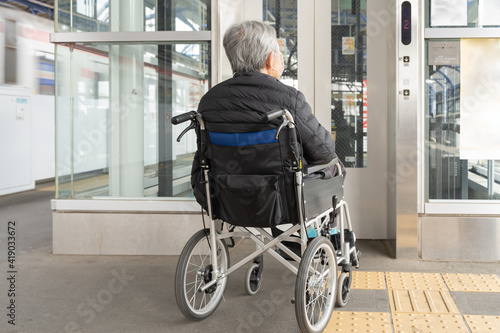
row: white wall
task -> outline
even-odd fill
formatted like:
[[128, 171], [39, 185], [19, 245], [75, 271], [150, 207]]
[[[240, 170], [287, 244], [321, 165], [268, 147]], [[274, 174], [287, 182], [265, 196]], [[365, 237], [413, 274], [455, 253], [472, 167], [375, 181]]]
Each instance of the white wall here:
[[32, 130], [33, 146], [32, 159], [34, 179], [39, 180], [47, 179], [55, 177], [55, 116], [54, 97], [52, 96], [33, 95], [32, 100]]

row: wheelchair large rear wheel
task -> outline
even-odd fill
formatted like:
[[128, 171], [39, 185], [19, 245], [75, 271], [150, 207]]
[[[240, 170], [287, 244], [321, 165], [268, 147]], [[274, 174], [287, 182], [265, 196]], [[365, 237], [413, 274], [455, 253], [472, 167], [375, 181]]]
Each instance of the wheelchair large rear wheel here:
[[298, 324], [302, 332], [323, 332], [328, 324], [334, 308], [336, 291], [337, 276], [336, 272], [337, 268], [337, 263], [334, 249], [332, 244], [326, 237], [317, 237], [308, 245], [299, 265], [295, 289], [295, 310]]
[[[175, 292], [177, 304], [183, 315], [192, 320], [201, 320], [208, 317], [216, 310], [222, 299], [227, 283], [227, 278], [222, 279], [215, 285], [207, 289], [203, 292], [199, 292], [198, 289], [207, 283], [211, 281], [213, 268], [211, 262], [211, 248], [212, 244], [209, 245], [210, 235], [210, 229], [202, 229], [192, 236], [185, 246], [181, 254], [177, 265], [175, 281]], [[224, 240], [217, 240], [217, 260], [219, 272], [225, 272], [229, 266], [229, 254], [227, 246]]]

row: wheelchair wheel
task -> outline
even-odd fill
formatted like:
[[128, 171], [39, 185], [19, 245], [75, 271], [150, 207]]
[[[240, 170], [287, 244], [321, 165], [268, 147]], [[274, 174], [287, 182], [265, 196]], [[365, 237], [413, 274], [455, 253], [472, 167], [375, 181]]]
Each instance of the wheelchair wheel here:
[[334, 307], [337, 276], [336, 272], [337, 268], [337, 264], [335, 252], [332, 244], [326, 237], [317, 237], [308, 245], [299, 265], [295, 288], [295, 310], [298, 323], [302, 332], [323, 332], [329, 321]]
[[350, 279], [349, 274], [353, 274], [352, 273], [342, 272], [338, 280], [338, 286], [336, 294], [336, 301], [338, 306], [340, 307], [344, 307], [347, 303], [349, 298], [350, 288]]
[[[211, 263], [211, 249], [209, 245], [210, 235], [210, 229], [202, 229], [192, 236], [185, 246], [181, 254], [177, 265], [175, 281], [175, 292], [177, 304], [183, 315], [192, 320], [201, 320], [208, 317], [216, 310], [222, 299], [227, 283], [227, 278], [222, 279], [215, 285], [201, 293], [197, 290], [211, 280], [213, 269]], [[229, 254], [227, 246], [224, 240], [217, 240], [217, 258], [220, 272], [225, 272], [229, 266]]]
[[249, 268], [247, 271], [245, 278], [245, 288], [248, 294], [251, 295], [255, 295], [258, 291], [260, 288], [262, 281], [262, 274], [260, 277], [258, 273], [259, 269], [259, 264], [255, 263], [253, 263]]

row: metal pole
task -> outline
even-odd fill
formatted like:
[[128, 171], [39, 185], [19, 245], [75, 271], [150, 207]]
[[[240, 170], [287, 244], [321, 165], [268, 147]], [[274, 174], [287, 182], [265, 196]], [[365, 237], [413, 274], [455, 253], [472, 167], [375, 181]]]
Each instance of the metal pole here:
[[488, 199], [493, 199], [494, 195], [494, 167], [493, 160], [488, 160], [487, 165], [487, 183]]
[[[363, 43], [361, 33], [361, 0], [355, 0], [356, 21], [355, 30], [355, 34], [356, 51], [355, 53], [356, 79], [355, 81], [363, 87]], [[356, 132], [357, 136], [356, 149], [356, 167], [363, 167], [364, 154], [363, 149], [363, 139], [364, 135], [362, 123], [363, 115], [363, 102], [359, 103], [358, 111], [359, 109], [358, 116], [356, 122]], [[358, 91], [356, 91], [356, 102], [358, 99]], [[357, 125], [361, 122], [361, 126]], [[362, 93], [362, 88], [361, 89], [361, 95]]]
[[[172, 69], [173, 47], [170, 43], [170, 45], [158, 45], [158, 65], [162, 70], [158, 75], [158, 154], [159, 158], [158, 165], [158, 195], [161, 197], [169, 197], [173, 196], [173, 169], [172, 132], [173, 132], [170, 120], [173, 115], [173, 90]], [[172, 0], [165, 1], [157, 1], [157, 31], [167, 31], [174, 30], [173, 7]]]
[[276, 0], [276, 11], [275, 15], [276, 23], [276, 28], [277, 38], [281, 37], [280, 36], [281, 20], [281, 2], [280, 0]]

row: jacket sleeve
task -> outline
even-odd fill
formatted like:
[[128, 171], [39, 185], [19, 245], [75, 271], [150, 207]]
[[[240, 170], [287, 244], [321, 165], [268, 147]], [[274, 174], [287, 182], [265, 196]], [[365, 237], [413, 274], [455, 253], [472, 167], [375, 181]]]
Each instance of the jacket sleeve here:
[[305, 101], [305, 96], [299, 91], [297, 95], [295, 121], [302, 140], [304, 158], [308, 164], [322, 164], [330, 162], [334, 158], [336, 157], [335, 150], [335, 144], [329, 131], [323, 127], [312, 113], [311, 106]]

